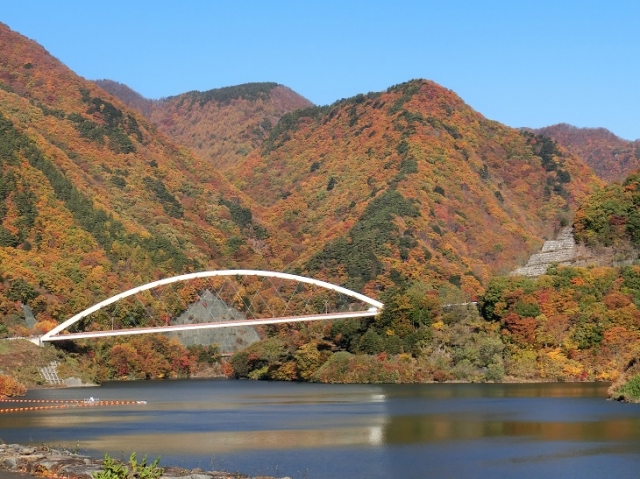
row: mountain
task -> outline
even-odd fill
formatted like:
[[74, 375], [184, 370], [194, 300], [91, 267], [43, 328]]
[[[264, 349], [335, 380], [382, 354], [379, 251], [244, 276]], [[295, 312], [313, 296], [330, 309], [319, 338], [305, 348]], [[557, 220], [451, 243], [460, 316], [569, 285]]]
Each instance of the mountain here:
[[[516, 378], [611, 378], [609, 365], [597, 376], [571, 362], [580, 357], [590, 366], [600, 359], [583, 359], [603, 343], [614, 356], [618, 338], [633, 338], [607, 330], [611, 316], [602, 316], [601, 300], [636, 334], [638, 316], [631, 306], [629, 288], [640, 291], [636, 269], [616, 273], [556, 268], [555, 279], [490, 279], [519, 265], [548, 238], [570, 224], [581, 200], [589, 197], [574, 223], [582, 241], [608, 242], [610, 232], [625, 231], [634, 244], [638, 243], [637, 177], [609, 190], [579, 156], [548, 136], [513, 129], [483, 117], [451, 91], [427, 80], [416, 80], [321, 107], [310, 106], [285, 87], [262, 83], [187, 94], [149, 103], [120, 84], [99, 82], [137, 108], [150, 107], [149, 119], [96, 84], [80, 78], [36, 44], [0, 24], [0, 335], [30, 334], [23, 318], [36, 320], [35, 330], [43, 331], [96, 302], [135, 285], [186, 271], [242, 267], [289, 271], [340, 284], [380, 299], [386, 306], [374, 319], [268, 327], [268, 338], [235, 355], [230, 362], [234, 374], [274, 378], [334, 380], [336, 371], [361, 373], [358, 380], [499, 380], [506, 374]], [[151, 338], [95, 343], [90, 360], [108, 377], [163, 377], [189, 370], [187, 353], [168, 340]], [[197, 300], [198, 284], [179, 284], [173, 309], [158, 318], [133, 301], [95, 318], [102, 326], [159, 324]], [[583, 318], [572, 291], [593, 280], [599, 288], [581, 290], [593, 316]], [[470, 299], [480, 299], [483, 317], [467, 305]], [[414, 376], [401, 374], [406, 364], [417, 365]], [[197, 354], [213, 361], [211, 347]], [[590, 233], [594, 218], [604, 229]], [[147, 304], [159, 306], [151, 294]], [[380, 375], [366, 379], [368, 370]]]
[[4, 327], [19, 327], [25, 304], [32, 309], [40, 323], [58, 322], [110, 295], [154, 279], [197, 269], [266, 266], [273, 260], [270, 243], [282, 244], [277, 231], [272, 233], [256, 219], [261, 210], [211, 166], [157, 130], [151, 122], [96, 85], [82, 79], [49, 54], [44, 48], [0, 24], [0, 305]]
[[622, 181], [631, 172], [640, 168], [640, 140], [632, 141], [621, 139], [605, 128], [579, 128], [566, 124], [557, 124], [543, 128], [530, 130], [537, 134], [549, 137], [556, 141], [570, 152], [584, 159], [587, 164], [592, 167], [598, 176], [607, 181]]
[[[251, 84], [201, 93], [193, 92], [159, 102], [172, 116], [172, 140], [147, 119], [96, 85], [80, 78], [36, 44], [3, 26], [0, 30], [0, 110], [2, 125], [2, 198], [0, 240], [3, 285], [0, 293], [15, 310], [18, 300], [33, 306], [38, 318], [57, 320], [115, 291], [169, 274], [195, 269], [238, 266], [284, 269], [324, 279], [378, 296], [388, 289], [419, 282], [437, 290], [461, 290], [470, 298], [481, 292], [491, 275], [512, 269], [569, 220], [578, 198], [599, 182], [583, 162], [549, 139], [513, 129], [482, 117], [452, 92], [430, 81], [415, 80], [378, 92], [346, 99], [325, 107], [309, 107], [283, 113], [303, 100], [286, 88], [273, 84]], [[194, 120], [223, 114], [231, 143], [248, 145], [228, 165], [229, 182], [208, 162], [175, 143], [188, 131], [177, 127], [191, 122], [211, 137], [210, 122]], [[276, 104], [281, 105], [270, 128], [248, 134], [247, 125], [263, 121]]]
[[150, 108], [149, 118], [175, 141], [186, 146], [220, 170], [261, 209], [260, 218], [286, 237], [274, 252], [287, 268], [343, 282], [358, 290], [368, 283], [373, 295], [381, 287], [374, 278], [385, 277], [424, 278], [435, 285], [461, 286], [472, 297], [480, 291], [490, 276], [526, 262], [526, 256], [569, 221], [577, 198], [598, 182], [581, 160], [552, 140], [530, 132], [520, 132], [481, 117], [452, 92], [428, 81], [417, 80], [390, 88], [385, 92], [357, 96], [318, 108], [285, 87], [274, 83], [253, 83], [201, 92], [192, 92], [148, 103], [141, 102], [141, 96], [119, 83], [103, 80], [96, 82], [140, 110]]
[[312, 103], [285, 86], [270, 82], [245, 84], [209, 90], [204, 92], [193, 91], [159, 100], [148, 100], [126, 86], [110, 80], [98, 80], [96, 83], [124, 102], [129, 106], [138, 110], [146, 116], [175, 141], [189, 148], [202, 158], [207, 160], [217, 169], [223, 172], [244, 159], [247, 154], [259, 146], [282, 115], [297, 109], [312, 106]]
[[264, 220], [294, 237], [296, 244], [284, 260], [301, 273], [328, 279], [374, 294], [390, 286], [419, 280], [434, 287], [459, 287], [472, 297], [479, 292], [490, 276], [525, 261], [530, 253], [562, 226], [568, 224], [578, 199], [599, 182], [591, 170], [578, 158], [549, 139], [507, 127], [487, 119], [465, 104], [455, 93], [427, 80], [413, 80], [381, 92], [358, 96], [323, 107], [311, 107], [284, 115], [260, 147], [227, 173], [236, 186], [265, 208]]
[[109, 79], [104, 79], [100, 80], [96, 80], [95, 83], [113, 96], [121, 100], [127, 106], [142, 113], [145, 117], [149, 118], [153, 109], [154, 101], [146, 98], [126, 85]]

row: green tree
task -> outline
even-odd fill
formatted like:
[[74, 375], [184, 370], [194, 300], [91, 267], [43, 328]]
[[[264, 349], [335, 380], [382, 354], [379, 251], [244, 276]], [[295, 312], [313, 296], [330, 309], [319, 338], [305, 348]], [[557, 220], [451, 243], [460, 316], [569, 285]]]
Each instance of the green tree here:
[[380, 335], [375, 331], [373, 329], [369, 329], [360, 339], [359, 344], [359, 350], [367, 354], [378, 354], [384, 350], [384, 342]]
[[35, 299], [39, 294], [32, 285], [22, 278], [18, 278], [11, 281], [8, 289], [6, 293], [7, 298], [13, 301], [20, 301], [24, 303], [28, 303], [31, 300]]

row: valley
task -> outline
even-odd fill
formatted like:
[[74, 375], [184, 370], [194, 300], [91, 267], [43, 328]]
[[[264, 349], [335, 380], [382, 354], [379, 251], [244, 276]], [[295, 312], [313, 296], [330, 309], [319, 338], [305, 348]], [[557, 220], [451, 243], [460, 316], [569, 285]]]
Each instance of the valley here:
[[[273, 82], [251, 83], [151, 100], [112, 80], [89, 81], [78, 76], [34, 42], [0, 24], [0, 333], [7, 338], [45, 333], [79, 311], [117, 293], [160, 278], [202, 270], [229, 269], [264, 269], [308, 276], [352, 289], [384, 302], [385, 308], [376, 318], [262, 327], [242, 334], [249, 337], [228, 361], [221, 362], [215, 340], [205, 336], [196, 344], [160, 336], [68, 344], [57, 352], [88, 381], [134, 378], [190, 377], [205, 369], [213, 374], [271, 380], [368, 383], [468, 381], [621, 381], [636, 376], [640, 341], [640, 268], [636, 262], [639, 239], [638, 146], [600, 130], [580, 130], [563, 124], [539, 130], [511, 128], [483, 116], [454, 92], [430, 80], [416, 79], [318, 107], [287, 87]], [[583, 263], [555, 259], [536, 270], [534, 277], [511, 275], [548, 241], [571, 242], [575, 238]], [[132, 303], [84, 327], [158, 326], [167, 321]], [[203, 290], [196, 284], [183, 284], [174, 293], [188, 306]], [[42, 382], [30, 373], [17, 378], [31, 387]], [[35, 325], [26, 324], [24, 305], [34, 314]], [[610, 261], [591, 261], [605, 250]], [[0, 366], [2, 377], [11, 377], [12, 369]], [[477, 302], [480, 308], [447, 306]], [[219, 341], [233, 345], [234, 336]]]

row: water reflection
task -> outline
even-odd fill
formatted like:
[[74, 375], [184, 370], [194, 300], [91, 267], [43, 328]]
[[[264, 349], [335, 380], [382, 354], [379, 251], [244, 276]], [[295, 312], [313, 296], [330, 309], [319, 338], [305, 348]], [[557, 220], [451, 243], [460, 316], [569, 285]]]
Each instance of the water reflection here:
[[640, 419], [633, 419], [613, 421], [555, 422], [486, 421], [460, 418], [448, 418], [411, 415], [413, 416], [393, 417], [384, 428], [384, 442], [388, 444], [408, 444], [435, 441], [456, 441], [503, 437], [519, 437], [542, 441], [640, 441]]
[[[172, 434], [170, 452], [174, 454], [215, 454], [252, 449], [258, 450], [309, 449], [348, 446], [378, 446], [383, 443], [384, 431], [381, 426], [347, 428], [284, 430], [193, 433]], [[153, 450], [167, 449], [167, 439], [154, 434], [133, 434], [119, 437], [106, 436], [83, 442], [83, 446], [90, 449], [111, 451], [136, 450], [142, 444]]]
[[[624, 477], [624, 471], [640, 469], [640, 407], [604, 401], [607, 384], [529, 384], [495, 385], [452, 384], [363, 386], [268, 383], [241, 381], [206, 381], [109, 383], [94, 394], [106, 399], [146, 399], [148, 405], [42, 411], [0, 415], [0, 435], [6, 442], [45, 442], [82, 448], [100, 456], [106, 451], [118, 457], [132, 451], [173, 461], [185, 467], [198, 467], [214, 458], [227, 461], [227, 467], [249, 473], [275, 473], [264, 469], [266, 464], [288, 464], [289, 470], [275, 475], [312, 478], [331, 477], [536, 477], [557, 474], [556, 467], [570, 466], [572, 472], [582, 470], [582, 478], [601, 467], [615, 468], [617, 477]], [[31, 391], [30, 397], [65, 399], [82, 397], [82, 390]]]

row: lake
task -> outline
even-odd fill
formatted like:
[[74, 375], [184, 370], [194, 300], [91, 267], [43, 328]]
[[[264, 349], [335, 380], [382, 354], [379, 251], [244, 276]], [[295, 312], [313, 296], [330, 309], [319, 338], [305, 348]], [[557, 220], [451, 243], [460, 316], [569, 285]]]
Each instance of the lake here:
[[[30, 391], [25, 399], [80, 399], [91, 396], [104, 400], [145, 400], [147, 404], [57, 409], [0, 414], [0, 438], [8, 443], [42, 443], [74, 449], [99, 458], [106, 452], [124, 460], [134, 451], [151, 459], [161, 456], [161, 465], [312, 479], [329, 478], [564, 478], [637, 477], [640, 470], [640, 406], [607, 401], [605, 383], [361, 385], [332, 385], [246, 381], [214, 380], [145, 381], [108, 383], [98, 388], [86, 388]], [[0, 403], [0, 407], [14, 407], [18, 404]]]

